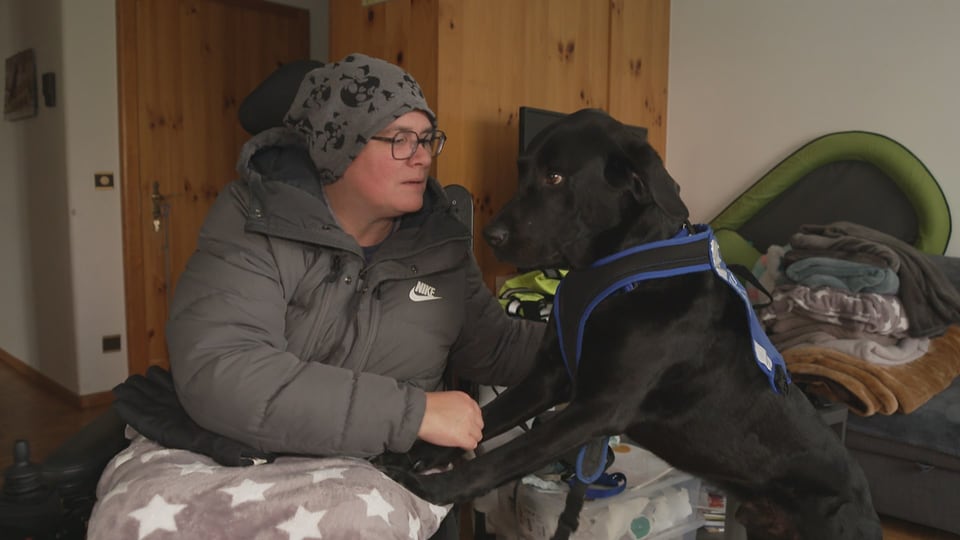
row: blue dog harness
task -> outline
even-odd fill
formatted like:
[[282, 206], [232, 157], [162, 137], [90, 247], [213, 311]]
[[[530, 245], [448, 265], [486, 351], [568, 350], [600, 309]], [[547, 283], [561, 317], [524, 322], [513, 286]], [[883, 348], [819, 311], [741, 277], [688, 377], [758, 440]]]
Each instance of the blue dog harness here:
[[[694, 225], [692, 233], [684, 227], [671, 239], [643, 244], [598, 260], [590, 268], [583, 270], [571, 270], [560, 283], [554, 299], [552, 318], [555, 322], [566, 369], [572, 381], [579, 365], [584, 328], [587, 320], [597, 305], [613, 294], [632, 290], [639, 282], [711, 270], [733, 289], [743, 301], [747, 313], [753, 344], [754, 358], [759, 368], [766, 376], [773, 391], [781, 393], [790, 380], [783, 358], [770, 341], [757, 318], [745, 289], [722, 260], [718, 244], [710, 227], [706, 225]], [[598, 470], [588, 475], [581, 470], [585, 446], [577, 459], [576, 474], [578, 479], [588, 484], [600, 477], [606, 463], [601, 458]]]

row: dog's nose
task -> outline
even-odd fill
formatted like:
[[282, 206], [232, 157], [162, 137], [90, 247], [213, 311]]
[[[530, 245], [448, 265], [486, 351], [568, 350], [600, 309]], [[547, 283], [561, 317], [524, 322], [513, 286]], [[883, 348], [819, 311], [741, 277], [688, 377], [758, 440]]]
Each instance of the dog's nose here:
[[484, 230], [484, 236], [487, 242], [493, 247], [498, 247], [504, 244], [508, 238], [508, 230], [503, 224], [495, 223], [487, 226]]

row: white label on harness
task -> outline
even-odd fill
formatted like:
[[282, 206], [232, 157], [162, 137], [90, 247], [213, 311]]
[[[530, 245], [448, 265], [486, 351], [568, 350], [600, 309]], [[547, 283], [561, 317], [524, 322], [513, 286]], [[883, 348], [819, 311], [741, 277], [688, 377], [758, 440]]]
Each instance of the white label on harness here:
[[[767, 349], [758, 339], [767, 339], [756, 320], [753, 308], [748, 299], [745, 287], [741, 283], [730, 271], [726, 266], [721, 257], [719, 244], [716, 239], [711, 237], [710, 248], [711, 261], [715, 272], [735, 290], [742, 299], [751, 319], [750, 324], [750, 330], [752, 337], [756, 362], [766, 369], [768, 378], [775, 387], [775, 382], [771, 377], [774, 367], [774, 360]], [[763, 337], [758, 338], [757, 332]]]
[[769, 370], [773, 370], [773, 363], [764, 347], [754, 340], [753, 342], [755, 354], [758, 360]]
[[736, 277], [730, 273], [722, 259], [720, 251], [720, 246], [715, 238], [711, 238], [710, 251], [712, 265], [718, 275], [738, 292], [742, 296], [746, 296], [746, 290]]

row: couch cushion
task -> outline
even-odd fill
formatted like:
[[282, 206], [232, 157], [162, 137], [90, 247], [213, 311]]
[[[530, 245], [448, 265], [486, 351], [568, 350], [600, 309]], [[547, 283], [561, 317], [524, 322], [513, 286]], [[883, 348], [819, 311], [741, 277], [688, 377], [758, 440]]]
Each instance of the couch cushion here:
[[910, 414], [878, 415], [867, 417], [852, 416], [848, 419], [847, 446], [937, 466], [960, 470], [960, 424], [960, 377], [949, 387], [932, 398], [925, 404]]
[[874, 505], [878, 513], [954, 533], [960, 535], [960, 514], [954, 510], [960, 506], [960, 492], [955, 487], [960, 484], [960, 472], [943, 468], [924, 466], [905, 460], [860, 450], [851, 449], [851, 453], [860, 464], [869, 480]]

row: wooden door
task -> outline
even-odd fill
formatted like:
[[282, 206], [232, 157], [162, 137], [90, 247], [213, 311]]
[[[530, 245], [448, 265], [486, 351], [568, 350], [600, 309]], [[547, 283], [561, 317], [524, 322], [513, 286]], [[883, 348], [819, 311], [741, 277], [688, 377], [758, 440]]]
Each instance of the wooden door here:
[[149, 365], [168, 366], [164, 329], [173, 288], [195, 246], [198, 232], [208, 209], [222, 187], [236, 178], [235, 165], [241, 146], [249, 137], [238, 124], [237, 109], [241, 101], [263, 78], [283, 63], [309, 57], [309, 24], [306, 10], [255, 0], [117, 0], [125, 283], [129, 373], [143, 373]]

